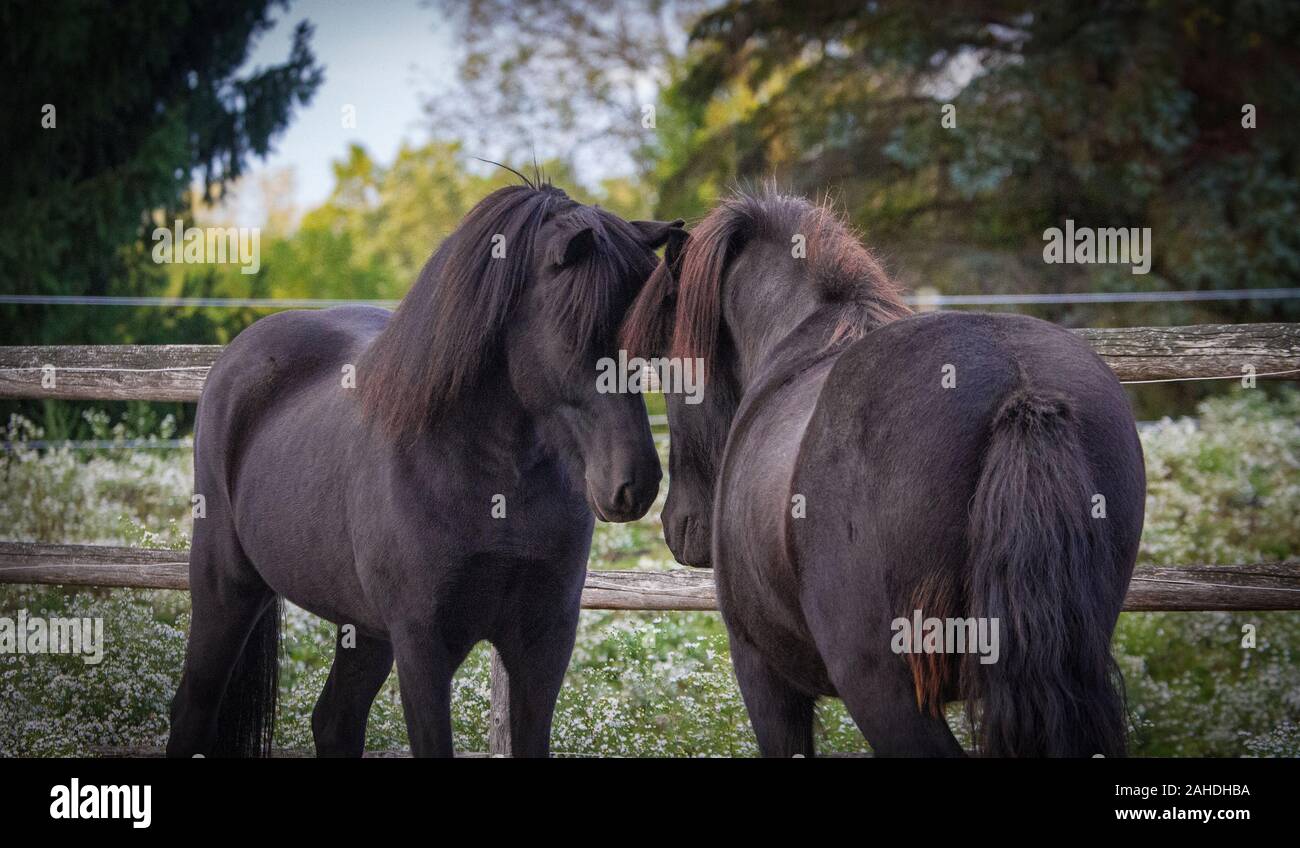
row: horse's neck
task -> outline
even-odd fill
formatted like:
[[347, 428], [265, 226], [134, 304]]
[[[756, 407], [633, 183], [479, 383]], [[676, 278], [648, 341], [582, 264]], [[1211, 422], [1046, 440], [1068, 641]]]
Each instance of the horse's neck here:
[[835, 316], [833, 310], [823, 306], [812, 305], [804, 310], [791, 310], [780, 315], [758, 335], [749, 339], [738, 339], [736, 345], [736, 377], [743, 397], [774, 379], [785, 379], [788, 374], [800, 371], [829, 357], [837, 357], [843, 349], [829, 350], [827, 344], [834, 331]]
[[755, 384], [789, 345], [793, 336], [820, 307], [812, 288], [806, 281], [778, 271], [770, 273], [760, 273], [729, 284], [724, 311], [724, 316], [734, 348], [733, 353], [737, 383], [745, 392]]
[[428, 438], [429, 446], [447, 461], [460, 462], [480, 472], [516, 472], [535, 462], [539, 449], [536, 438], [537, 427], [532, 417], [524, 408], [503, 374], [493, 374], [482, 380], [439, 414], [430, 427]]
[[792, 329], [780, 335], [765, 347], [763, 357], [752, 365], [741, 384], [740, 409], [763, 405], [771, 394], [797, 383], [809, 383], [814, 389], [812, 397], [815, 398], [830, 366], [845, 351], [845, 346], [828, 347], [827, 342], [834, 330], [835, 315], [831, 309], [817, 309]]

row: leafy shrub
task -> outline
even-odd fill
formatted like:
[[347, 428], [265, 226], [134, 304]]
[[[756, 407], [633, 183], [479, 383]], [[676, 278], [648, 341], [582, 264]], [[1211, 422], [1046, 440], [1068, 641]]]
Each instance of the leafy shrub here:
[[16, 609], [26, 609], [29, 615], [103, 618], [105, 652], [99, 665], [86, 664], [81, 656], [68, 654], [30, 655], [0, 654], [0, 756], [81, 756], [96, 748], [165, 745], [168, 727], [168, 706], [178, 684], [184, 656], [187, 616], [169, 624], [167, 609], [173, 603], [163, 596], [171, 593], [90, 591], [66, 594], [46, 586], [35, 589], [7, 587], [1, 614], [12, 615]]

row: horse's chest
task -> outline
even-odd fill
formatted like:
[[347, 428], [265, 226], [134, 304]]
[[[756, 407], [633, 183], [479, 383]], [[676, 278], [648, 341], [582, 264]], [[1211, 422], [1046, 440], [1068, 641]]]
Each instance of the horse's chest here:
[[543, 491], [532, 487], [500, 488], [500, 492], [490, 486], [469, 497], [450, 496], [439, 498], [429, 509], [427, 522], [419, 526], [418, 531], [431, 537], [437, 536], [440, 546], [454, 548], [460, 556], [481, 556], [499, 554], [503, 556], [542, 560], [580, 556], [585, 560], [585, 550], [590, 541], [594, 519], [580, 496], [554, 489]]

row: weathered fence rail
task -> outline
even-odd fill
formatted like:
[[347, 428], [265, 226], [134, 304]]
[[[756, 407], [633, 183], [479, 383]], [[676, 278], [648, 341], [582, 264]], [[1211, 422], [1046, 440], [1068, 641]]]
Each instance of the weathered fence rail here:
[[[138, 346], [106, 346], [0, 347], [0, 397], [96, 400], [197, 401], [207, 372], [223, 347], [216, 345], [180, 345]], [[1252, 366], [1258, 375], [1300, 370], [1300, 324], [1211, 325], [1078, 330], [1122, 381], [1219, 377], [1241, 377], [1244, 366]]]
[[[1143, 568], [1133, 578], [1123, 607], [1127, 611], [1300, 610], [1300, 559], [1283, 562], [1224, 566], [1209, 565]], [[54, 584], [80, 586], [188, 589], [188, 551], [148, 550], [128, 547], [0, 542], [0, 583]], [[684, 568], [663, 571], [589, 571], [581, 598], [585, 609], [670, 611], [713, 610], [717, 608], [711, 572]]]
[[149, 346], [121, 345], [117, 346], [36, 346], [0, 347], [0, 397], [94, 400], [197, 401], [209, 369], [223, 348], [219, 345], [167, 345]]
[[1076, 330], [1093, 348], [1121, 380], [1191, 379], [1213, 377], [1240, 377], [1247, 364], [1259, 375], [1291, 371], [1287, 378], [1300, 379], [1300, 323], [1274, 323], [1269, 324], [1218, 325], [1092, 329]]
[[[0, 397], [93, 400], [198, 401], [208, 370], [223, 348], [213, 345], [168, 345], [164, 346], [98, 346], [0, 347]], [[1259, 377], [1300, 378], [1300, 323], [1077, 330], [1122, 381], [1242, 377], [1249, 370]], [[1130, 611], [1300, 610], [1300, 559], [1283, 562], [1239, 565], [1143, 568], [1132, 579], [1123, 609]], [[20, 583], [175, 589], [188, 589], [188, 552], [97, 546], [0, 542], [0, 583]], [[590, 571], [582, 596], [583, 608], [626, 610], [713, 610], [717, 606], [711, 573], [684, 569], [665, 571]], [[492, 662], [492, 706], [489, 734], [490, 752], [508, 755], [508, 678], [495, 653]]]

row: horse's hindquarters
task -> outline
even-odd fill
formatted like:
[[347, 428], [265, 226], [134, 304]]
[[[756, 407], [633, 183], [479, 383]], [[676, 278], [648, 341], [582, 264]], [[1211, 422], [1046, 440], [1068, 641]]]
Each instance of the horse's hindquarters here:
[[[877, 731], [904, 749], [939, 726], [910, 718], [911, 714], [940, 717], [943, 703], [970, 691], [962, 669], [984, 678], [996, 671], [1070, 656], [1078, 645], [1103, 653], [1071, 668], [1037, 669], [1038, 678], [1071, 681], [1076, 669], [1109, 661], [1108, 642], [1130, 575], [1141, 530], [1144, 492], [1141, 452], [1125, 395], [1113, 376], [1076, 337], [1051, 325], [1018, 317], [943, 315], [901, 321], [874, 332], [845, 352], [827, 382], [801, 450], [795, 487], [810, 494], [807, 520], [791, 524], [807, 619], [825, 662], [843, 695], [865, 674], [878, 693], [892, 692], [899, 705], [883, 724], [909, 728], [905, 734]], [[971, 644], [922, 644], [916, 622], [975, 622]], [[1029, 627], [1022, 618], [1028, 604], [1055, 627]], [[990, 538], [1003, 545], [992, 567], [983, 558]], [[998, 439], [1009, 420], [1025, 438]], [[1086, 701], [1104, 686], [1074, 692]], [[1017, 688], [1034, 690], [1025, 677]]]

